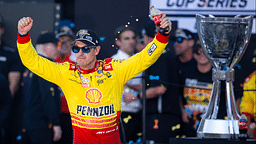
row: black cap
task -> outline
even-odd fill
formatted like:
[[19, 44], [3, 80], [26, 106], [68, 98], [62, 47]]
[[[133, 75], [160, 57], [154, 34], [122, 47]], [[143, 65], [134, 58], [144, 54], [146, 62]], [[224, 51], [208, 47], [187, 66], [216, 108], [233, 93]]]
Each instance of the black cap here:
[[58, 41], [55, 36], [54, 32], [42, 32], [38, 37], [37, 42], [35, 43], [40, 44], [53, 43], [57, 44]]
[[155, 25], [154, 21], [151, 21], [147, 22], [147, 23], [142, 30], [141, 34], [142, 32], [142, 35], [146, 35], [150, 37], [154, 38], [158, 31], [157, 30], [155, 26]]
[[99, 46], [99, 40], [100, 42], [98, 35], [97, 36], [96, 32], [93, 31], [88, 29], [83, 29], [79, 30], [76, 34], [75, 40], [70, 43], [72, 46], [76, 41], [80, 41], [88, 45], [89, 46]]
[[175, 33], [174, 37], [178, 38], [176, 37], [181, 37], [185, 39], [194, 39], [194, 37], [193, 33], [188, 30], [184, 29], [177, 29], [175, 32]]
[[75, 29], [75, 25], [71, 20], [67, 19], [60, 21], [57, 27], [56, 28], [56, 38], [60, 38], [59, 37], [64, 35], [68, 35], [72, 37], [73, 37], [73, 33], [74, 35], [73, 30]]

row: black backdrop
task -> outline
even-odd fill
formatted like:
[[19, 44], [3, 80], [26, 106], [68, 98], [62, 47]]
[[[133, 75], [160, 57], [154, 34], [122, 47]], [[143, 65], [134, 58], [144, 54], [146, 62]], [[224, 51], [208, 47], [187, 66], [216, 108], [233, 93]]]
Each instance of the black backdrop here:
[[3, 40], [7, 45], [12, 47], [16, 47], [17, 33], [17, 25], [18, 21], [20, 18], [29, 16], [30, 17], [34, 20], [32, 29], [31, 29], [30, 33], [32, 40], [33, 44], [35, 44], [37, 38], [40, 33], [45, 30], [52, 31], [54, 30], [55, 14], [55, 8], [56, 4], [52, 3], [40, 3], [24, 2], [22, 3], [14, 2], [12, 3], [0, 3], [0, 15], [3, 17], [4, 21], [3, 25], [4, 23], [5, 32], [3, 38]]
[[[76, 28], [79, 29], [84, 28], [88, 28], [93, 30], [97, 32], [100, 37], [105, 37], [105, 41], [101, 42], [102, 48], [100, 53], [98, 57], [100, 59], [111, 56], [116, 53], [116, 46], [112, 47], [115, 43], [114, 40], [114, 30], [119, 26], [128, 24], [129, 21], [130, 25], [136, 28], [139, 28], [144, 25], [147, 20], [149, 19], [148, 15], [149, 11], [149, 1], [147, 0], [107, 0], [75, 0], [74, 19], [76, 24]], [[140, 21], [136, 21], [137, 18]]]

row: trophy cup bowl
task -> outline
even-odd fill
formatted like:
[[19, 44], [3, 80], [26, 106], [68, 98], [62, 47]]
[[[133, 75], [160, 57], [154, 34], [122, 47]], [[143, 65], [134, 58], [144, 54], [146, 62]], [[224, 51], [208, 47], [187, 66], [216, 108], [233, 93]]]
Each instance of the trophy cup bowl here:
[[[240, 60], [246, 49], [250, 38], [252, 29], [253, 17], [249, 16], [243, 18], [239, 15], [234, 17], [216, 17], [210, 14], [208, 17], [201, 15], [196, 15], [196, 19], [198, 35], [203, 51], [213, 67], [212, 71], [213, 87], [210, 100], [207, 111], [203, 116], [201, 120], [200, 124], [197, 130], [197, 137], [202, 138], [232, 139], [237, 139], [239, 134], [239, 129], [238, 124], [240, 116], [237, 111], [235, 101], [233, 88], [234, 74], [234, 67], [238, 62]], [[220, 95], [221, 93], [220, 86], [221, 81], [225, 81], [226, 85], [226, 98], [227, 120], [217, 119], [219, 104]]]

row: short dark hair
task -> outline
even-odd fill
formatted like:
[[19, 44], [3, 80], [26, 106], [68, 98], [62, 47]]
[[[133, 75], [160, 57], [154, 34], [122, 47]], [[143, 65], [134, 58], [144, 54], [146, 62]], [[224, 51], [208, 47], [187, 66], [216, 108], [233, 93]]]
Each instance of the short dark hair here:
[[119, 41], [120, 40], [120, 36], [122, 33], [123, 32], [129, 30], [134, 32], [136, 36], [136, 32], [135, 28], [134, 28], [130, 26], [127, 26], [123, 25], [118, 27], [117, 27], [115, 31], [114, 32], [115, 39], [116, 37]]

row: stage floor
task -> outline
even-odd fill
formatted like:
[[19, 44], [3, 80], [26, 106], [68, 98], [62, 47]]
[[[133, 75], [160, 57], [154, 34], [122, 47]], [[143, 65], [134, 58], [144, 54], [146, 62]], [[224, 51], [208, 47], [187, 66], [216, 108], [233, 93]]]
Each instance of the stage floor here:
[[256, 144], [256, 141], [252, 139], [248, 139], [247, 141], [229, 140], [212, 139], [206, 139], [190, 138], [170, 138], [170, 140], [169, 144]]

